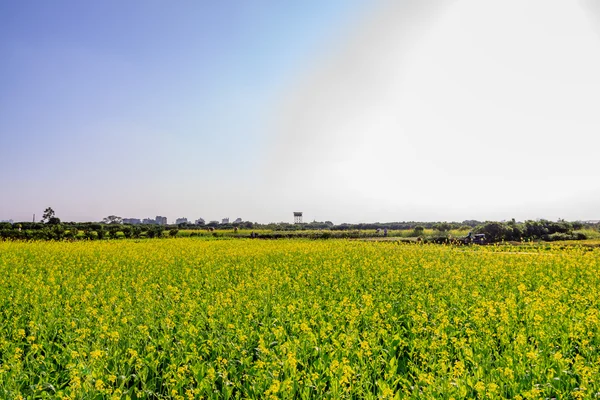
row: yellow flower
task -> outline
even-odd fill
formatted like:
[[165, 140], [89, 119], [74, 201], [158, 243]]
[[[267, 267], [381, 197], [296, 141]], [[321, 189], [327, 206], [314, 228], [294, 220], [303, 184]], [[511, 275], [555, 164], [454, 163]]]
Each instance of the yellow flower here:
[[97, 359], [102, 357], [103, 353], [101, 350], [94, 350], [90, 352], [90, 356], [94, 359]]

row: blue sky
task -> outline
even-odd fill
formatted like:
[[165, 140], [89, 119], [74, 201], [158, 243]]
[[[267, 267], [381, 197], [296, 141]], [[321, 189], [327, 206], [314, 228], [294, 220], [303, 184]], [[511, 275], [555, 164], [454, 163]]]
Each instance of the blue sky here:
[[0, 3], [0, 219], [28, 220], [50, 205], [64, 221], [99, 220], [110, 214], [131, 217], [237, 218], [261, 222], [291, 220], [292, 211], [303, 210], [308, 220], [359, 221], [558, 218], [598, 220], [600, 199], [596, 161], [600, 83], [600, 10], [590, 1], [545, 0], [489, 2], [471, 0], [374, 2], [357, 0], [251, 1], [148, 1], [8, 1]]
[[[275, 1], [249, 2], [218, 2], [198, 1], [182, 2], [166, 7], [163, 1], [115, 2], [15, 2], [11, 5], [2, 4], [2, 51], [5, 55], [2, 70], [3, 145], [7, 140], [17, 163], [23, 153], [84, 157], [80, 161], [88, 161], [92, 152], [98, 162], [106, 155], [130, 155], [136, 147], [148, 151], [147, 156], [163, 154], [186, 156], [202, 154], [209, 160], [219, 161], [226, 152], [239, 157], [244, 150], [257, 151], [251, 138], [256, 132], [241, 132], [255, 127], [256, 110], [319, 44], [320, 38], [344, 20], [352, 3], [345, 1], [289, 3], [285, 5]], [[154, 148], [144, 149], [144, 140], [127, 133], [127, 124], [148, 126], [172, 136]], [[17, 168], [14, 173], [30, 173], [29, 168]], [[38, 164], [22, 163], [37, 171]]]
[[[53, 205], [67, 219], [97, 219], [110, 210], [144, 215], [148, 213], [177, 213], [177, 201], [167, 210], [151, 207], [153, 191], [177, 191], [177, 196], [204, 197], [220, 188], [212, 186], [214, 181], [234, 183], [243, 180], [263, 150], [264, 129], [259, 122], [267, 110], [265, 106], [322, 45], [323, 37], [328, 37], [355, 15], [360, 2], [343, 0], [290, 2], [268, 1], [191, 1], [168, 4], [162, 1], [107, 1], [3, 2], [0, 6], [0, 49], [3, 61], [0, 65], [0, 139], [3, 198], [0, 218], [25, 218], [45, 205]], [[119, 200], [123, 195], [137, 197], [138, 212], [129, 204], [121, 205]]]

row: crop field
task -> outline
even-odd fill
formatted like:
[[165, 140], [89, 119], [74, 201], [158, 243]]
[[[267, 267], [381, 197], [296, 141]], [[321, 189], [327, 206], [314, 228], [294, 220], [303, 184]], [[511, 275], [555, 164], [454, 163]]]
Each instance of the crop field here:
[[459, 399], [466, 398], [596, 398], [600, 396], [600, 249], [586, 247], [461, 247], [338, 240], [230, 240], [182, 238], [158, 240], [119, 240], [84, 242], [0, 242], [0, 398], [126, 399], [263, 398]]

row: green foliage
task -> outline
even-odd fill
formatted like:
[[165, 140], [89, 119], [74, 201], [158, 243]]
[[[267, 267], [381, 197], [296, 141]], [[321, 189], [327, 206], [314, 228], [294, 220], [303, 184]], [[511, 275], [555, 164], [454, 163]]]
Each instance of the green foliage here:
[[137, 226], [133, 226], [135, 227], [132, 227], [132, 234], [133, 238], [140, 238], [142, 234], [142, 230], [141, 227]]
[[163, 226], [158, 225], [154, 225], [154, 226], [149, 227], [147, 231], [146, 232], [146, 236], [149, 238], [161, 238], [165, 229]]
[[411, 236], [419, 237], [423, 235], [424, 233], [425, 228], [422, 226], [418, 225], [417, 227], [416, 225], [413, 231], [413, 235]]
[[67, 230], [66, 229], [64, 236], [65, 239], [74, 240], [77, 238], [78, 233], [77, 229], [71, 228]]
[[52, 217], [48, 220], [47, 224], [50, 225], [58, 225], [62, 222], [61, 221], [58, 217]]
[[133, 237], [134, 230], [133, 229], [131, 226], [124, 226], [122, 229], [122, 230], [124, 237], [128, 239]]
[[46, 223], [50, 221], [50, 219], [55, 217], [55, 211], [50, 207], [49, 207], [45, 209], [41, 221]]
[[108, 230], [108, 234], [111, 239], [117, 239], [119, 235], [117, 234], [120, 232], [120, 228], [118, 227], [111, 226]]
[[[305, 224], [294, 224], [284, 223], [263, 225], [264, 229], [249, 229], [245, 230], [244, 226], [260, 226], [257, 224], [247, 223], [223, 225], [214, 223], [217, 228], [215, 232], [210, 232], [206, 229], [195, 229], [196, 225], [186, 224], [179, 228], [173, 225], [166, 227], [170, 231], [176, 228], [177, 234], [169, 232], [169, 236], [181, 237], [196, 236], [205, 237], [209, 236], [220, 237], [249, 237], [252, 230], [264, 239], [295, 238], [326, 239], [343, 238], [366, 238], [377, 236], [376, 229], [383, 230], [388, 229], [388, 237], [393, 238], [420, 237], [426, 241], [438, 243], [457, 243], [462, 241], [471, 229], [468, 225], [477, 221], [463, 221], [463, 223], [416, 223], [412, 222], [381, 224], [333, 225], [330, 221]], [[12, 224], [8, 223], [0, 223], [0, 239], [21, 240], [63, 240], [119, 238], [159, 238], [164, 236], [165, 227], [154, 225], [130, 225], [94, 223], [61, 223], [57, 217], [50, 217], [46, 223], [21, 222]], [[473, 233], [485, 233], [488, 242], [542, 240], [546, 241], [565, 240], [600, 239], [599, 225], [590, 223], [540, 220], [534, 221], [517, 222], [513, 219], [505, 222], [488, 221], [472, 229]], [[574, 227], [583, 227], [575, 232]], [[358, 229], [348, 229], [354, 226]]]
[[97, 239], [101, 240], [105, 238], [106, 232], [106, 231], [102, 225], [98, 225], [96, 229], [95, 230]]
[[[514, 232], [512, 228], [505, 223], [499, 222], [486, 222], [486, 223], [477, 227], [473, 232], [480, 234], [485, 234], [488, 241], [493, 242], [499, 242], [505, 240], [514, 240], [513, 234]], [[520, 234], [518, 240], [520, 239]]]
[[438, 231], [441, 232], [447, 232], [452, 229], [452, 225], [446, 222], [442, 222], [444, 223], [439, 223], [434, 225], [433, 228]]
[[557, 232], [548, 235], [544, 235], [543, 239], [546, 241], [556, 241], [579, 240], [585, 240], [588, 238], [587, 237], [584, 233], [580, 232], [566, 233], [561, 232]]

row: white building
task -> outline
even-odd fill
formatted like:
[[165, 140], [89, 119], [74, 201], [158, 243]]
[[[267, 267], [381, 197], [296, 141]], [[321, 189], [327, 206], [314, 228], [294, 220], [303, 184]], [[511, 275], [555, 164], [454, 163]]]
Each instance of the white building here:
[[228, 224], [229, 222], [229, 218], [227, 217], [228, 218], [223, 218], [221, 223], [224, 224]]
[[167, 225], [167, 217], [161, 216], [156, 216], [156, 220], [155, 218], [156, 224], [161, 225]]

